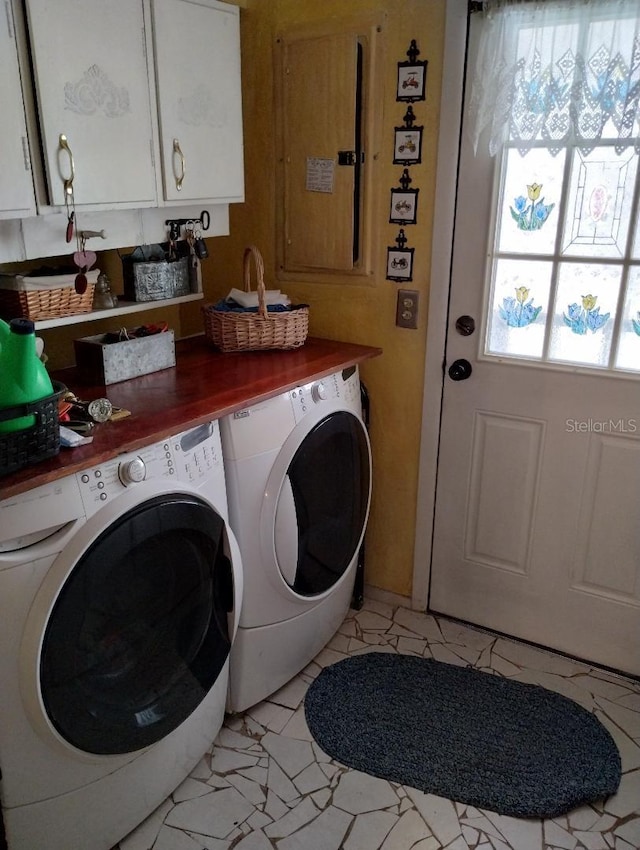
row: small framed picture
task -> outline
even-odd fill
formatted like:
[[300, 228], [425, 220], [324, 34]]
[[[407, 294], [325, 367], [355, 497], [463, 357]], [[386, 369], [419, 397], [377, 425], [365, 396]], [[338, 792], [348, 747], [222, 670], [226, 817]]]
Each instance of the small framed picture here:
[[421, 61], [417, 60], [413, 62], [398, 62], [398, 68], [397, 91], [396, 100], [408, 102], [421, 101], [426, 99], [426, 85], [427, 61]]
[[421, 157], [422, 135], [423, 127], [396, 127], [394, 130], [394, 153], [393, 164], [416, 164], [421, 162]]
[[387, 269], [386, 278], [390, 280], [403, 282], [412, 280], [414, 248], [409, 248], [387, 247]]
[[419, 189], [408, 189], [397, 188], [391, 190], [390, 214], [389, 223], [406, 224], [415, 224], [417, 219], [417, 206]]

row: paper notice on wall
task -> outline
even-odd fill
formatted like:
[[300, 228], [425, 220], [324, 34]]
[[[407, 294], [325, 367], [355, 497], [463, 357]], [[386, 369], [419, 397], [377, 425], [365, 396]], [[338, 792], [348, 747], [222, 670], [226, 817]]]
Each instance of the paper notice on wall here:
[[335, 164], [333, 159], [313, 157], [308, 157], [306, 161], [306, 190], [311, 191], [329, 193], [333, 193], [334, 171]]

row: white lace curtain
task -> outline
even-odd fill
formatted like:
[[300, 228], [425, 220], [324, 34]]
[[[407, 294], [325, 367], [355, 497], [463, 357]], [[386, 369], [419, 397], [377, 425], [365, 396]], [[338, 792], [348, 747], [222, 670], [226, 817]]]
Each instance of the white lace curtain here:
[[618, 153], [632, 145], [640, 154], [640, 0], [485, 0], [481, 36], [476, 65], [472, 72], [470, 108], [470, 127], [476, 149], [482, 132], [489, 130], [489, 153], [494, 156], [505, 141], [512, 139], [523, 154], [537, 141], [542, 141], [555, 153], [567, 142], [575, 144], [587, 154], [601, 139], [613, 139]]

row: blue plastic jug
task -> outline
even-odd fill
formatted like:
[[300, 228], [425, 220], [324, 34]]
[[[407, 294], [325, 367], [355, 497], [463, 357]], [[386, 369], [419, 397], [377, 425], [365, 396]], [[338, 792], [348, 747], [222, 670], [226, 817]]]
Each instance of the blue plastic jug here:
[[[0, 414], [2, 409], [37, 401], [53, 394], [54, 390], [45, 366], [37, 355], [34, 323], [27, 319], [12, 319], [8, 326], [3, 321], [0, 327]], [[0, 434], [17, 431], [32, 427], [36, 422], [35, 414], [0, 421]]]

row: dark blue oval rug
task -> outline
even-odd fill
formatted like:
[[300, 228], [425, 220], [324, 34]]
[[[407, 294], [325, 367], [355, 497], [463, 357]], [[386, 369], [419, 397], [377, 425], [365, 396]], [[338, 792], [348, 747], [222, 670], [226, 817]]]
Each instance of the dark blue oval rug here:
[[621, 776], [620, 755], [610, 734], [595, 716], [568, 698], [539, 686], [513, 681], [491, 674], [419, 657], [372, 652], [346, 659], [324, 669], [309, 688], [305, 700], [305, 716], [314, 739], [328, 755], [359, 771], [474, 806], [517, 817], [556, 817], [579, 805], [612, 795], [618, 788]]

